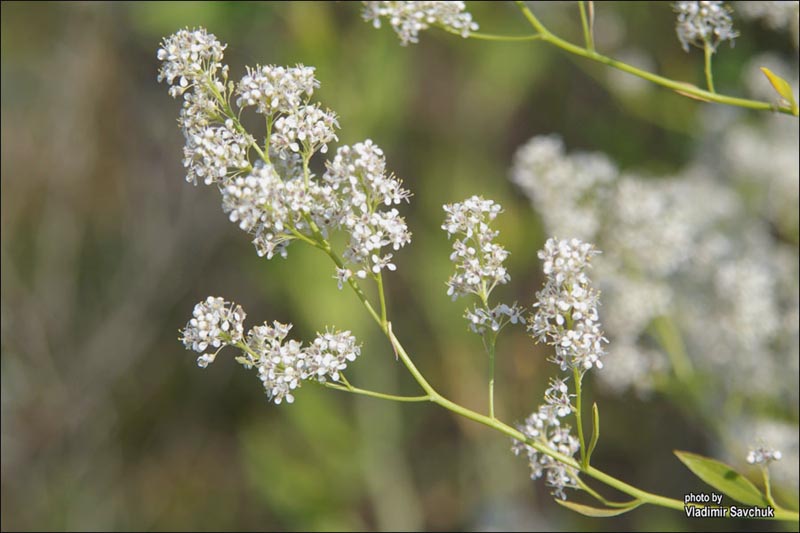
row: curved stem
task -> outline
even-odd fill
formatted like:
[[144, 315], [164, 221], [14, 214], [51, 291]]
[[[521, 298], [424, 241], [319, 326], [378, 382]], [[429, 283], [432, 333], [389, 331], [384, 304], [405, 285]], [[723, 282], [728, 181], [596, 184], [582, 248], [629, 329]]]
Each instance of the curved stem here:
[[350, 385], [346, 386], [330, 382], [316, 382], [327, 388], [343, 391], [366, 396], [382, 399], [401, 402], [422, 402], [431, 400], [430, 396], [426, 395], [420, 396], [402, 396], [383, 393], [351, 386]]
[[704, 101], [758, 110], [774, 111], [791, 115], [795, 115], [790, 106], [778, 105], [766, 102], [717, 94], [688, 83], [676, 81], [662, 76], [645, 71], [628, 64], [613, 59], [588, 49], [577, 46], [551, 33], [542, 24], [522, 1], [518, 0], [517, 3], [523, 14], [541, 39], [565, 51], [612, 67], [629, 73], [675, 91], [682, 95]]
[[[541, 39], [540, 35], [533, 34], [529, 35], [514, 35], [516, 36], [483, 33], [479, 32], [470, 32], [467, 37], [481, 40], [503, 42], [509, 42], [532, 41]], [[441, 29], [456, 36], [462, 36], [462, 33], [449, 27], [443, 26], [437, 26]]]

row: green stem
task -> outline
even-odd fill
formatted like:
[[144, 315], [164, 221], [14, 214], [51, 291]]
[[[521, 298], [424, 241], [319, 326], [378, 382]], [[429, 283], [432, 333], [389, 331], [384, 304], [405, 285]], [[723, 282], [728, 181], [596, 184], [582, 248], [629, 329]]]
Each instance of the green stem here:
[[345, 386], [330, 382], [316, 382], [328, 388], [381, 399], [402, 402], [422, 402], [431, 400], [430, 396], [426, 395], [420, 396], [401, 396], [383, 393], [375, 391], [358, 388], [349, 385]]
[[588, 466], [587, 457], [587, 451], [584, 437], [582, 419], [582, 373], [578, 367], [573, 367], [573, 377], [575, 382], [576, 398], [576, 406], [575, 415], [576, 423], [580, 446], [581, 462], [582, 468], [584, 469]]
[[768, 467], [765, 465], [761, 466], [763, 480], [765, 488], [765, 494], [767, 502], [774, 508], [778, 509], [778, 507], [772, 495], [770, 479]]
[[583, 32], [587, 50], [594, 51], [594, 41], [587, 15], [586, 10], [585, 1], [578, 1], [579, 7]]
[[386, 328], [387, 318], [387, 313], [386, 300], [384, 292], [382, 277], [382, 272], [379, 272], [376, 278], [378, 289], [380, 302], [381, 312], [381, 324], [382, 328]]
[[523, 14], [542, 40], [551, 44], [565, 51], [612, 67], [634, 75], [675, 91], [682, 95], [705, 101], [758, 110], [774, 111], [790, 115], [794, 115], [790, 106], [772, 104], [772, 103], [728, 96], [701, 89], [691, 84], [677, 81], [645, 71], [628, 64], [613, 59], [588, 49], [577, 46], [551, 33], [542, 24], [522, 1], [516, 1]]
[[634, 500], [629, 502], [617, 502], [611, 501], [607, 499], [601, 495], [587, 484], [579, 477], [577, 479], [578, 486], [599, 501], [605, 505], [611, 507], [618, 507], [616, 508], [628, 507], [634, 504], [638, 500]]
[[705, 41], [704, 48], [705, 63], [704, 67], [705, 75], [708, 89], [711, 93], [715, 93], [713, 78], [712, 67], [712, 62], [713, 50], [709, 43]]
[[[541, 39], [541, 35], [522, 35], [516, 36], [491, 34], [476, 32], [470, 32], [468, 37], [480, 40], [503, 42], [509, 42], [532, 41]], [[454, 35], [462, 36], [461, 32], [445, 26], [437, 26], [441, 29]]]
[[487, 347], [487, 351], [489, 358], [489, 415], [491, 418], [495, 418], [494, 403], [494, 392], [495, 370], [495, 357], [496, 335], [493, 333]]

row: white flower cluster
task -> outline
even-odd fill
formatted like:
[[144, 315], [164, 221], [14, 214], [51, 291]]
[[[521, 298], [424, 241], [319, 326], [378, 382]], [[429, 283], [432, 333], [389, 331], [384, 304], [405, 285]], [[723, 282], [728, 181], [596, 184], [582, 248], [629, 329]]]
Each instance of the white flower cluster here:
[[369, 274], [377, 275], [385, 268], [395, 270], [391, 253], [383, 253], [382, 249], [390, 246], [395, 252], [410, 242], [411, 235], [404, 220], [393, 207], [387, 211], [380, 211], [381, 207], [398, 205], [410, 197], [410, 192], [402, 187], [402, 182], [393, 175], [386, 175], [384, 152], [370, 140], [351, 146], [344, 146], [338, 149], [335, 158], [327, 163], [327, 169], [322, 181], [338, 195], [341, 211], [335, 225], [345, 228], [350, 235], [350, 242], [343, 256], [349, 265], [337, 273], [340, 285], [354, 275], [363, 279]]
[[280, 116], [273, 125], [274, 130], [269, 141], [281, 159], [285, 159], [293, 153], [302, 155], [307, 158], [317, 151], [327, 154], [327, 143], [338, 140], [335, 131], [339, 126], [336, 114], [330, 110], [323, 110], [319, 104], [301, 106], [287, 115]]
[[[528, 439], [539, 442], [551, 449], [572, 458], [580, 449], [579, 440], [572, 435], [568, 425], [562, 424], [561, 419], [570, 414], [573, 410], [565, 381], [553, 378], [545, 394], [546, 403], [540, 406], [538, 410], [526, 418], [525, 422], [517, 427]], [[529, 462], [532, 480], [545, 477], [547, 485], [554, 489], [552, 494], [563, 500], [567, 499], [564, 488], [578, 488], [578, 471], [537, 450], [524, 442], [514, 439], [511, 450], [517, 455], [525, 455]]]
[[749, 464], [767, 464], [774, 461], [779, 461], [782, 457], [781, 451], [763, 447], [759, 447], [749, 451], [747, 455], [746, 459]]
[[[334, 159], [326, 163], [327, 170], [320, 180], [309, 172], [308, 163], [314, 152], [327, 153], [328, 143], [338, 140], [335, 131], [339, 126], [336, 114], [309, 100], [320, 84], [314, 75], [314, 68], [301, 65], [286, 67], [270, 65], [250, 68], [238, 84], [226, 83], [228, 68], [221, 63], [224, 46], [203, 29], [193, 31], [182, 30], [165, 40], [157, 56], [164, 61], [158, 79], [177, 84], [173, 96], [184, 94], [184, 104], [180, 120], [186, 139], [184, 158], [188, 182], [216, 184], [222, 194], [222, 206], [232, 222], [251, 234], [258, 254], [270, 258], [277, 254], [286, 257], [288, 244], [299, 238], [317, 240], [320, 234], [326, 238], [331, 230], [342, 229], [350, 234], [350, 242], [343, 255], [347, 265], [337, 271], [340, 287], [352, 277], [376, 276], [384, 269], [394, 270], [393, 255], [383, 249], [390, 246], [395, 252], [410, 242], [411, 235], [396, 206], [411, 196], [399, 179], [386, 173], [384, 152], [370, 140], [339, 148]], [[242, 126], [230, 103], [234, 96], [240, 111], [249, 107], [266, 116], [268, 141], [263, 153]], [[249, 149], [266, 154], [252, 166], [249, 160]]]
[[287, 67], [270, 65], [266, 66], [246, 67], [247, 73], [240, 81], [236, 88], [237, 106], [241, 108], [255, 106], [258, 113], [266, 115], [273, 115], [277, 113], [289, 114], [307, 103], [314, 90], [321, 85], [315, 77], [315, 69], [299, 64], [294, 67]]
[[480, 303], [472, 309], [467, 309], [464, 316], [473, 332], [483, 335], [490, 331], [496, 335], [507, 323], [517, 324], [526, 322], [522, 316], [524, 309], [516, 304], [510, 306], [502, 303], [491, 308], [488, 297], [497, 285], [506, 283], [511, 279], [503, 264], [509, 253], [501, 246], [493, 241], [500, 232], [491, 229], [490, 224], [502, 210], [501, 206], [493, 201], [474, 196], [462, 202], [444, 205], [443, 208], [447, 215], [442, 228], [448, 233], [448, 237], [457, 236], [449, 259], [455, 263], [456, 271], [447, 282], [448, 289], [447, 293], [454, 301], [459, 297], [472, 294], [480, 298]]
[[249, 137], [234, 130], [231, 121], [226, 121], [226, 125], [218, 126], [208, 126], [185, 132], [186, 140], [183, 163], [187, 171], [187, 180], [195, 184], [199, 180], [208, 185], [215, 183], [223, 183], [228, 175], [230, 168], [241, 169], [250, 165], [247, 156], [247, 147], [251, 141]]
[[461, 35], [466, 38], [470, 33], [478, 30], [478, 24], [472, 20], [472, 15], [465, 11], [466, 7], [464, 1], [364, 1], [363, 18], [367, 21], [371, 21], [376, 29], [381, 27], [381, 18], [387, 19], [399, 37], [404, 46], [410, 43], [417, 43], [419, 32], [427, 29], [431, 26], [439, 26]]
[[182, 332], [182, 340], [187, 349], [203, 352], [210, 346], [216, 348], [215, 352], [202, 354], [197, 360], [198, 366], [204, 368], [214, 361], [220, 350], [226, 346], [234, 346], [242, 349], [242, 355], [235, 359], [248, 369], [255, 368], [270, 400], [278, 404], [285, 400], [288, 404], [294, 401], [293, 391], [301, 385], [303, 380], [315, 380], [321, 382], [328, 380], [338, 381], [343, 370], [360, 355], [360, 348], [350, 331], [341, 332], [327, 331], [318, 335], [310, 346], [304, 348], [301, 342], [286, 339], [292, 326], [275, 321], [272, 326], [265, 324], [253, 327], [244, 337], [243, 332], [244, 312], [241, 307], [217, 297], [210, 297], [194, 306], [193, 315]]
[[[192, 317], [183, 330], [181, 340], [187, 349], [190, 349], [202, 354], [197, 360], [198, 366], [205, 368], [209, 363], [213, 362], [219, 350], [228, 345], [234, 345], [242, 339], [243, 333], [243, 322], [246, 316], [242, 308], [219, 297], [208, 297], [206, 300], [195, 305]], [[214, 353], [204, 353], [209, 346], [217, 349]]]
[[[564, 371], [574, 369], [581, 373], [593, 367], [602, 368], [601, 356], [606, 355], [602, 345], [607, 342], [600, 328], [597, 311], [599, 292], [594, 288], [586, 272], [591, 265], [591, 259], [599, 253], [592, 245], [576, 239], [565, 240], [550, 237], [538, 254], [543, 263], [543, 269], [547, 279], [544, 288], [538, 292], [534, 315], [528, 322], [529, 331], [538, 342], [547, 342], [555, 347], [555, 355], [552, 360]], [[545, 402], [518, 427], [525, 436], [567, 456], [571, 457], [580, 450], [580, 441], [570, 433], [570, 426], [562, 424], [561, 420], [575, 411], [566, 378], [552, 378], [544, 396]], [[545, 476], [548, 485], [554, 489], [553, 496], [566, 500], [565, 488], [578, 488], [578, 471], [558, 461], [523, 442], [514, 439], [512, 450], [516, 455], [527, 455], [533, 480]]]
[[496, 285], [508, 283], [510, 277], [503, 263], [509, 254], [501, 245], [492, 242], [499, 233], [491, 229], [489, 225], [502, 210], [501, 206], [493, 201], [474, 196], [460, 203], [448, 204], [443, 206], [447, 216], [442, 228], [451, 236], [460, 235], [453, 243], [453, 251], [449, 259], [456, 264], [456, 271], [447, 282], [448, 288], [447, 294], [454, 300], [468, 294], [474, 294], [485, 300]]
[[169, 94], [174, 97], [183, 96], [184, 101], [179, 121], [186, 140], [183, 163], [187, 171], [186, 180], [195, 184], [199, 180], [207, 184], [224, 183], [230, 172], [237, 173], [250, 166], [247, 156], [248, 149], [255, 140], [245, 132], [237, 130], [230, 118], [225, 118], [221, 111], [222, 100], [227, 93], [228, 66], [221, 63], [226, 46], [218, 41], [215, 36], [202, 28], [194, 30], [183, 29], [164, 39], [156, 57], [162, 62], [158, 77], [159, 82], [165, 81], [170, 85]]
[[593, 286], [586, 272], [591, 265], [591, 258], [599, 253], [592, 245], [576, 239], [562, 240], [551, 238], [545, 244], [545, 248], [537, 254], [544, 262], [543, 270], [547, 278], [544, 288], [537, 293], [536, 311], [529, 325], [529, 331], [538, 342], [545, 342], [555, 347], [554, 361], [563, 370], [576, 367], [582, 371], [595, 367], [602, 368], [603, 344], [608, 342], [600, 327], [597, 309], [599, 302], [599, 293]]
[[183, 29], [163, 40], [161, 47], [157, 53], [157, 58], [163, 62], [157, 78], [159, 82], [166, 80], [170, 87], [169, 92], [171, 96], [176, 97], [182, 94], [188, 89], [199, 85], [203, 85], [213, 80], [217, 70], [228, 70], [221, 62], [226, 45], [220, 43], [213, 34], [209, 34], [204, 28], [194, 30]]
[[732, 8], [721, 1], [679, 1], [672, 5], [677, 16], [676, 32], [684, 50], [688, 52], [690, 44], [702, 48], [707, 45], [715, 52], [720, 43], [726, 40], [733, 41], [739, 35], [733, 28], [733, 24], [731, 16]]
[[470, 329], [475, 333], [481, 335], [490, 330], [495, 333], [499, 332], [507, 323], [515, 324], [525, 322], [523, 315], [525, 309], [516, 304], [510, 305], [500, 303], [493, 308], [475, 306], [475, 309], [467, 309], [464, 316], [468, 321]]
[[301, 385], [303, 380], [313, 380], [324, 382], [328, 379], [335, 381], [340, 380], [340, 372], [346, 369], [348, 362], [354, 361], [360, 354], [360, 347], [349, 331], [339, 332], [328, 331], [318, 335], [310, 346], [304, 348], [302, 343], [295, 340], [285, 341], [292, 326], [275, 321], [272, 326], [265, 324], [252, 328], [248, 333], [246, 342], [247, 348], [237, 360], [247, 368], [256, 368], [269, 399], [277, 404], [294, 402], [293, 391]]

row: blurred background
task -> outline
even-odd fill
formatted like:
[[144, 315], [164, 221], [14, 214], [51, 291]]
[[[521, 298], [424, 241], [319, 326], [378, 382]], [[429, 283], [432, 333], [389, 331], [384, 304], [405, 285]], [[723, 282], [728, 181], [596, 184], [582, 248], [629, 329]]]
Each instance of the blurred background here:
[[[186, 184], [181, 164], [183, 137], [175, 124], [180, 106], [156, 80], [160, 39], [183, 27], [205, 26], [224, 42], [233, 80], [253, 64], [313, 64], [323, 85], [315, 97], [340, 115], [341, 144], [371, 138], [385, 150], [388, 165], [415, 195], [403, 210], [413, 235], [412, 244], [394, 257], [399, 269], [387, 277], [388, 301], [394, 330], [429, 381], [452, 400], [483, 412], [487, 362], [478, 337], [467, 332], [463, 301], [451, 302], [444, 285], [452, 270], [441, 205], [481, 193], [506, 208], [497, 221], [513, 281], [495, 294], [529, 306], [542, 281], [536, 252], [547, 237], [540, 217], [508, 176], [515, 149], [534, 135], [558, 133], [569, 150], [602, 151], [622, 168], [663, 175], [678, 172], [707, 151], [724, 124], [766, 125], [796, 134], [797, 119], [713, 107], [619, 75], [540, 43], [497, 43], [462, 39], [434, 30], [421, 33], [420, 44], [402, 47], [389, 26], [377, 30], [360, 19], [361, 3], [2, 3], [2, 245], [2, 530], [566, 530], [781, 530], [782, 525], [741, 521], [691, 521], [673, 511], [645, 507], [615, 519], [591, 520], [556, 506], [543, 482], [531, 482], [525, 460], [512, 456], [507, 438], [429, 405], [399, 405], [305, 385], [293, 405], [270, 405], [256, 377], [225, 356], [204, 372], [177, 339], [195, 303], [212, 294], [240, 303], [248, 313], [247, 327], [268, 319], [294, 323], [293, 337], [308, 339], [328, 324], [351, 330], [364, 342], [363, 356], [347, 372], [355, 386], [417, 395], [417, 388], [352, 293], [338, 290], [330, 268], [314, 250], [292, 245], [288, 259], [259, 259], [247, 237], [225, 218], [214, 189]], [[673, 387], [644, 394], [600, 386], [590, 377], [587, 392], [601, 407], [603, 434], [592, 463], [640, 488], [676, 497], [705, 488], [671, 454], [677, 448], [726, 459], [757, 480], [757, 470], [743, 467], [743, 455], [720, 446], [720, 436]], [[598, 49], [672, 77], [702, 85], [702, 51], [680, 49], [669, 3], [625, 2], [598, 5]], [[797, 79], [797, 22], [736, 15], [737, 47], [722, 46], [714, 64], [718, 91], [747, 95], [753, 58], [767, 52]], [[519, 328], [506, 330], [498, 345], [497, 412], [501, 420], [520, 421], [537, 407], [555, 367]], [[789, 393], [776, 387], [773, 402], [739, 403], [751, 418], [768, 413], [795, 431], [786, 457], [797, 456], [797, 366], [790, 367]], [[520, 34], [529, 30], [513, 3], [474, 3], [467, 6], [486, 33]], [[578, 42], [581, 33], [575, 2], [532, 6], [553, 32]], [[797, 503], [796, 467], [789, 460], [777, 494], [788, 507]], [[774, 231], [774, 239], [797, 251], [796, 210], [793, 222]], [[796, 182], [797, 138], [782, 132], [788, 151], [788, 180]], [[752, 427], [738, 433], [748, 446]], [[796, 338], [788, 341], [796, 361]]]

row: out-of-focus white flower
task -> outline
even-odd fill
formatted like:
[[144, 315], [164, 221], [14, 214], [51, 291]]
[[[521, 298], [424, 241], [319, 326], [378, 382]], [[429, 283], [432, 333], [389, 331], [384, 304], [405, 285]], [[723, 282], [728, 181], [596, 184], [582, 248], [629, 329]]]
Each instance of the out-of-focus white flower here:
[[746, 459], [749, 464], [767, 464], [774, 461], [779, 461], [782, 457], [781, 451], [763, 447], [759, 447], [749, 451]]
[[363, 18], [367, 21], [371, 21], [375, 28], [381, 28], [381, 18], [387, 19], [399, 37], [403, 45], [418, 42], [418, 33], [432, 26], [439, 26], [460, 34], [464, 37], [468, 37], [470, 33], [478, 30], [478, 24], [472, 20], [472, 15], [465, 11], [466, 7], [464, 1], [364, 1]]
[[707, 44], [715, 52], [720, 43], [726, 40], [730, 40], [731, 46], [738, 33], [733, 29], [732, 8], [721, 1], [679, 1], [672, 5], [677, 15], [676, 32], [684, 50], [688, 52], [690, 44], [704, 49]]

